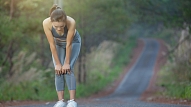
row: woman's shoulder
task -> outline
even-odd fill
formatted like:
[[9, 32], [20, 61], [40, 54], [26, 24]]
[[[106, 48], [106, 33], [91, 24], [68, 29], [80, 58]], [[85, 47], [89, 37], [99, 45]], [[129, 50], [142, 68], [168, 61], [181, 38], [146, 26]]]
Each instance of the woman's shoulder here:
[[68, 16], [67, 17], [67, 22], [69, 25], [74, 24], [75, 24], [75, 21], [72, 17]]
[[49, 28], [51, 27], [51, 21], [49, 16], [48, 18], [44, 19], [43, 21], [43, 25], [45, 28], [45, 26]]

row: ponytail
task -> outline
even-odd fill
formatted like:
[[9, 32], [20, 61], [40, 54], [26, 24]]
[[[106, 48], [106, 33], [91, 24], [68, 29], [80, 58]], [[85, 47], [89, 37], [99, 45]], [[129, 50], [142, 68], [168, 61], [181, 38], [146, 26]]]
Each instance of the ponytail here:
[[61, 7], [60, 7], [56, 4], [54, 4], [51, 8], [49, 14], [50, 16], [52, 12], [57, 9], [61, 9]]
[[60, 8], [62, 7], [60, 7], [56, 4], [54, 4], [50, 10], [50, 13], [49, 14], [52, 22], [57, 21], [58, 22], [62, 21], [66, 21], [66, 17], [67, 19], [65, 12]]

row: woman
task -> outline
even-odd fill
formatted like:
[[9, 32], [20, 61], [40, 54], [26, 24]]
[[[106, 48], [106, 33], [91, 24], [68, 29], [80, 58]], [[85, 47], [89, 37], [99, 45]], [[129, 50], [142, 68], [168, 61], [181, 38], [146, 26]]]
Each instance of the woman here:
[[50, 17], [46, 18], [43, 22], [43, 28], [50, 46], [50, 48], [55, 69], [55, 85], [59, 101], [56, 103], [54, 107], [64, 107], [67, 105], [64, 101], [64, 90], [65, 80], [70, 94], [70, 99], [68, 102], [67, 107], [77, 107], [77, 103], [75, 102], [76, 86], [76, 82], [74, 74], [74, 65], [77, 58], [79, 54], [81, 45], [81, 38], [78, 32], [75, 28], [75, 21], [72, 17], [66, 16], [65, 12], [59, 7], [57, 5], [53, 5], [53, 6], [50, 10]]

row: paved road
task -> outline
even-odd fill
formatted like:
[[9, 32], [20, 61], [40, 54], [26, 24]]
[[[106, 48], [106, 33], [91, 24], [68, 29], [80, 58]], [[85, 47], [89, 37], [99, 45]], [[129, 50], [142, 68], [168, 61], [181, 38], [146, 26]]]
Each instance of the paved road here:
[[[102, 98], [92, 99], [85, 100], [78, 102], [79, 107], [188, 107], [190, 106], [178, 105], [162, 104], [152, 103], [148, 103], [140, 101], [139, 102], [139, 98], [140, 96], [147, 87], [151, 78], [151, 77], [153, 74], [154, 65], [156, 60], [157, 54], [159, 50], [159, 43], [156, 41], [152, 39], [144, 39], [145, 45], [145, 46], [141, 54], [138, 59], [134, 65], [126, 75], [125, 77], [119, 86], [115, 91], [115, 92], [108, 96]], [[51, 104], [43, 105], [19, 106], [22, 107], [51, 107], [55, 104], [52, 103]]]

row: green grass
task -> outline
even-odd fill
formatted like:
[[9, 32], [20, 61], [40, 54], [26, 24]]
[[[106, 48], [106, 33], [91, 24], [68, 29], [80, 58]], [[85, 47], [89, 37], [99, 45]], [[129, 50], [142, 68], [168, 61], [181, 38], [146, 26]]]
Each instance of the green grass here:
[[166, 90], [162, 92], [165, 96], [166, 95], [170, 97], [173, 97], [183, 99], [187, 99], [191, 100], [191, 77], [190, 66], [188, 64], [184, 63], [179, 63], [178, 65], [168, 64], [162, 68], [159, 75], [160, 77], [158, 81], [158, 85], [159, 85], [163, 86]]
[[[0, 91], [0, 101], [5, 101], [20, 100], [18, 101], [25, 100], [56, 100], [56, 95], [55, 97], [56, 92], [53, 90], [55, 90], [54, 87], [49, 87], [44, 84], [43, 86], [42, 84], [44, 83], [41, 83], [36, 81], [34, 82], [23, 82], [19, 84], [15, 85], [16, 84], [6, 83], [5, 85], [1, 86]], [[34, 85], [35, 84], [37, 85]]]
[[191, 100], [191, 84], [187, 83], [189, 84], [183, 84], [179, 83], [171, 84], [173, 83], [169, 84], [164, 85], [164, 86], [166, 89], [167, 90], [163, 92], [164, 94], [170, 97], [175, 98], [183, 99], [187, 99]]

